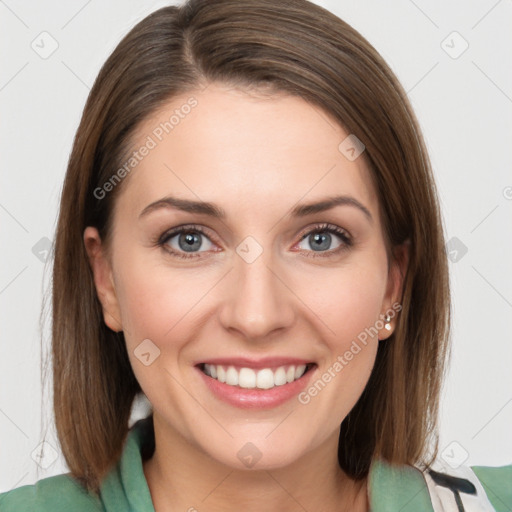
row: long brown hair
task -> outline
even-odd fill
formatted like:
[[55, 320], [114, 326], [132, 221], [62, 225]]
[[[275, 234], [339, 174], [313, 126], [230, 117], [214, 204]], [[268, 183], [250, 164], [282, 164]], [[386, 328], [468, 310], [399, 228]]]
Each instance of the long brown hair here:
[[366, 148], [363, 154], [377, 191], [388, 249], [410, 240], [410, 256], [396, 329], [390, 338], [380, 343], [374, 370], [360, 399], [342, 423], [338, 455], [340, 466], [355, 480], [366, 476], [374, 456], [398, 464], [431, 463], [438, 450], [437, 419], [440, 392], [447, 357], [450, 325], [449, 282], [442, 221], [433, 175], [420, 130], [403, 88], [376, 50], [355, 30], [327, 10], [305, 0], [191, 0], [183, 5], [162, 8], [143, 19], [125, 36], [103, 66], [88, 97], [72, 149], [63, 188], [55, 244], [52, 299], [53, 311], [52, 338], [54, 414], [63, 454], [73, 476], [89, 490], [98, 491], [102, 478], [121, 456], [133, 400], [141, 390], [130, 365], [122, 332], [114, 333], [104, 323], [82, 237], [86, 226], [96, 226], [103, 240], [108, 241], [114, 203], [124, 181], [102, 199], [93, 192], [104, 185], [121, 166], [130, 149], [136, 127], [173, 97], [215, 81], [245, 88], [264, 88], [299, 96], [329, 114], [348, 132], [362, 141]]

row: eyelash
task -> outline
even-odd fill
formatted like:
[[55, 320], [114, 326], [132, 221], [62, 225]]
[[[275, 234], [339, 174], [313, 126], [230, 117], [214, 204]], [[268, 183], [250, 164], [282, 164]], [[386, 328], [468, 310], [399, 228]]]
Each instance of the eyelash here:
[[[299, 243], [307, 237], [313, 234], [324, 233], [329, 233], [337, 235], [342, 241], [342, 245], [338, 248], [327, 251], [306, 251], [307, 253], [317, 253], [312, 255], [308, 254], [307, 257], [317, 258], [318, 257], [331, 257], [349, 249], [353, 245], [353, 241], [347, 231], [335, 225], [326, 223], [316, 225], [300, 235]], [[201, 226], [197, 225], [186, 225], [166, 231], [154, 242], [159, 246], [173, 256], [183, 259], [191, 259], [201, 257], [199, 253], [182, 253], [169, 248], [166, 243], [175, 236], [182, 233], [198, 233], [210, 239], [211, 238]]]

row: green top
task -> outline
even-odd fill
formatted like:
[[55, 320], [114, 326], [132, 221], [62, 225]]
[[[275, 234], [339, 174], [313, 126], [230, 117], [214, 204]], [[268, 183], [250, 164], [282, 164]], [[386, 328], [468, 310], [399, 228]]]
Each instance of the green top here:
[[[108, 474], [102, 484], [99, 498], [86, 492], [68, 473], [41, 479], [33, 485], [23, 486], [0, 495], [0, 512], [129, 512], [155, 512], [142, 466], [143, 456], [140, 450], [147, 450], [148, 445], [154, 442], [154, 432], [147, 418], [137, 422], [129, 432], [122, 455], [118, 463]], [[434, 510], [423, 474], [419, 469], [411, 466], [392, 466], [381, 460], [375, 460], [371, 465], [368, 484], [371, 512], [433, 512]], [[472, 467], [486, 492], [489, 499], [497, 512], [512, 512], [512, 464], [504, 467]]]

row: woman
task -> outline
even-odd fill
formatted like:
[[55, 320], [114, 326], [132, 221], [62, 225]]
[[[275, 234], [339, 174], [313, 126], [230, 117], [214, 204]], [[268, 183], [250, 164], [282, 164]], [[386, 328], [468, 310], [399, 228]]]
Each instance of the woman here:
[[[63, 190], [56, 237], [53, 282], [53, 333], [54, 411], [59, 438], [70, 472], [0, 495], [0, 510], [148, 511], [181, 510], [403, 510], [493, 510], [512, 506], [511, 468], [437, 468], [437, 412], [449, 338], [449, 284], [442, 223], [432, 174], [420, 131], [403, 89], [379, 55], [358, 33], [328, 11], [304, 0], [276, 3], [269, 0], [193, 0], [180, 7], [164, 7], [144, 19], [122, 40], [102, 69], [90, 93], [74, 143]], [[152, 414], [128, 428], [134, 398], [142, 392], [150, 400]]]

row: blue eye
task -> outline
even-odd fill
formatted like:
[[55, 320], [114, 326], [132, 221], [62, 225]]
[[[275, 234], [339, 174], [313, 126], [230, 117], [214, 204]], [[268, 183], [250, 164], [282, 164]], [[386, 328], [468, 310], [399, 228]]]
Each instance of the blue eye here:
[[[184, 258], [193, 258], [200, 249], [210, 250], [213, 244], [207, 236], [202, 228], [198, 226], [183, 226], [165, 233], [158, 243], [166, 248], [171, 254]], [[203, 243], [206, 238], [207, 242]]]
[[[191, 225], [178, 227], [166, 232], [158, 239], [157, 244], [162, 247], [174, 257], [188, 259], [201, 257], [201, 253], [211, 251], [214, 244], [201, 226]], [[335, 255], [342, 251], [349, 249], [353, 243], [349, 234], [343, 229], [331, 224], [321, 224], [313, 227], [301, 235], [299, 245], [306, 240], [309, 246], [309, 250], [301, 247], [308, 257], [327, 257]], [[332, 234], [335, 235], [334, 242], [338, 244], [332, 249], [333, 238]]]
[[[307, 255], [313, 257], [326, 257], [331, 256], [349, 248], [352, 246], [352, 239], [345, 230], [334, 225], [327, 224], [323, 224], [313, 228], [302, 235], [301, 240], [299, 244], [306, 240], [309, 246], [313, 250], [308, 252], [318, 253], [317, 254]], [[331, 247], [331, 243], [333, 242], [333, 238], [332, 234], [339, 240], [334, 248]]]

